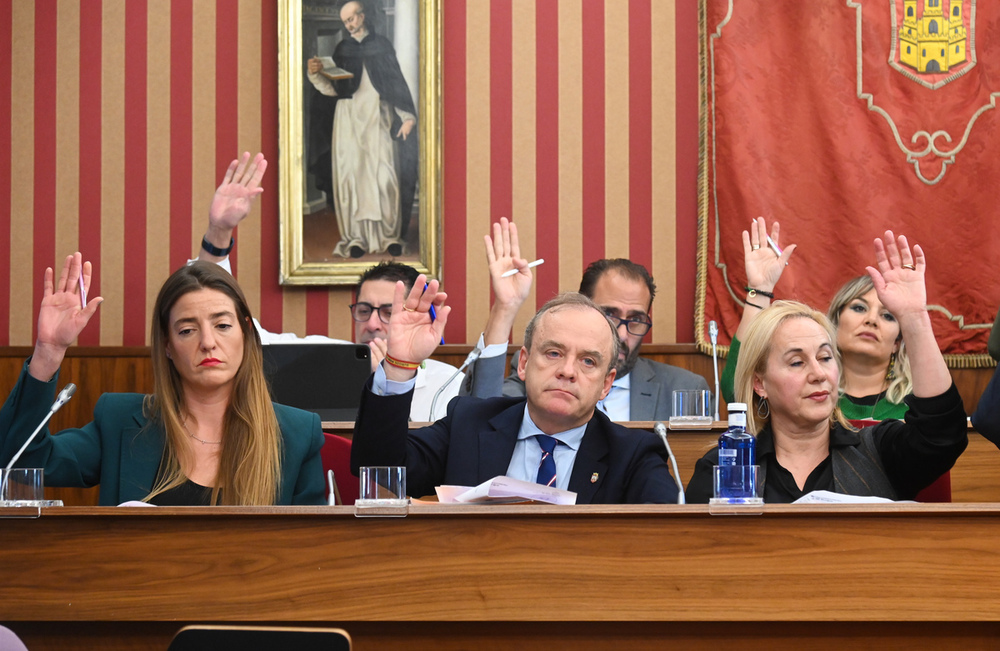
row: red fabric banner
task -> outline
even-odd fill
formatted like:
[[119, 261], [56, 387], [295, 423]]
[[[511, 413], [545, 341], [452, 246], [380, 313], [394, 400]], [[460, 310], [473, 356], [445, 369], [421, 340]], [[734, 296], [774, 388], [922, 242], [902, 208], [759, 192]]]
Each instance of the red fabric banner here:
[[780, 0], [764, 3], [745, 0], [702, 0], [702, 95], [703, 125], [697, 327], [700, 343], [706, 343], [709, 320], [719, 323], [720, 344], [728, 344], [739, 323], [745, 282], [741, 234], [757, 216], [780, 221], [782, 243], [799, 245], [775, 291], [778, 298], [800, 299], [824, 311], [838, 287], [874, 263], [872, 240], [889, 228], [922, 247], [927, 257], [928, 302], [939, 344], [954, 366], [984, 365], [986, 340], [1000, 301], [1000, 281], [991, 263], [1000, 257], [1000, 240], [994, 230], [1000, 162], [1000, 114], [995, 109], [1000, 87], [1000, 3], [969, 0]]

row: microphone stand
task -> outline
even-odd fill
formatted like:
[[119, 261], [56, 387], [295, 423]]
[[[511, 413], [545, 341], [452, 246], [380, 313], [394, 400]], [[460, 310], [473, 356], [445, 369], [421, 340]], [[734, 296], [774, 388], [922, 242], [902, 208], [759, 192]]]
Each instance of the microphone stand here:
[[436, 420], [434, 416], [437, 402], [445, 388], [451, 383], [473, 362], [479, 358], [484, 350], [477, 346], [470, 352], [463, 363], [435, 393], [433, 397], [429, 414], [430, 421]]
[[59, 393], [48, 413], [21, 447], [14, 455], [5, 468], [4, 482], [0, 487], [0, 499], [5, 499], [7, 474], [14, 466], [17, 461], [40, 431], [57, 411], [71, 398], [77, 388], [75, 384], [70, 383]]
[[678, 504], [682, 505], [686, 503], [685, 492], [680, 478], [676, 459], [670, 447], [668, 440], [666, 427], [663, 422], [656, 422], [654, 426], [654, 432], [659, 435], [665, 446], [672, 467], [674, 480], [678, 489]]
[[714, 374], [715, 397], [714, 404], [715, 409], [714, 420], [719, 422], [720, 418], [720, 386], [717, 351], [718, 327], [713, 319], [709, 324], [709, 330], [712, 346], [712, 351]]

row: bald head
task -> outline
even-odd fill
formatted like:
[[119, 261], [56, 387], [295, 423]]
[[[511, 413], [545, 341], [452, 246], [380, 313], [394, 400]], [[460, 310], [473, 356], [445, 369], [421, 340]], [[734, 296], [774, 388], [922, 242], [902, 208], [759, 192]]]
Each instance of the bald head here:
[[353, 36], [360, 34], [364, 28], [364, 9], [362, 4], [356, 0], [352, 0], [342, 6], [340, 13], [341, 19], [348, 32]]

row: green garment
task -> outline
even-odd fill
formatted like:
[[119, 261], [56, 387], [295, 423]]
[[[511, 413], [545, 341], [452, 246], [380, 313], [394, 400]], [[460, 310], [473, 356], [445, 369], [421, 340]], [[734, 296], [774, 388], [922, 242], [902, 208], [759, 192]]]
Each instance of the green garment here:
[[[858, 398], [844, 394], [840, 397], [839, 404], [844, 416], [848, 420], [869, 420], [902, 419], [907, 411], [908, 407], [905, 403], [897, 404], [888, 401], [883, 393], [873, 396], [869, 396]], [[720, 391], [726, 403], [735, 401], [734, 396], [734, 379], [740, 345], [739, 339], [733, 338], [723, 371], [720, 380]]]
[[[19, 467], [43, 467], [46, 486], [89, 487], [100, 484], [99, 506], [112, 506], [128, 501], [140, 501], [148, 495], [155, 483], [164, 452], [166, 435], [160, 426], [147, 420], [143, 407], [144, 395], [129, 393], [105, 393], [99, 398], [94, 411], [94, 420], [81, 428], [70, 428], [52, 436], [46, 427], [20, 458]], [[274, 405], [282, 440], [282, 461], [276, 505], [325, 505], [322, 461], [320, 452], [324, 439], [319, 418], [316, 414], [281, 405]], [[57, 375], [46, 383], [31, 377], [26, 361], [17, 382], [0, 411], [0, 466], [8, 462], [48, 411], [56, 395]]]

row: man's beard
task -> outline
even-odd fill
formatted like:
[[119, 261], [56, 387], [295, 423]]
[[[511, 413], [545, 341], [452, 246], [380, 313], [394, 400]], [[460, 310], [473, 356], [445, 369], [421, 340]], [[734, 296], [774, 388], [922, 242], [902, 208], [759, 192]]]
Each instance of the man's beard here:
[[[622, 378], [629, 374], [634, 368], [639, 357], [640, 342], [632, 349], [627, 352], [624, 358], [616, 366], [616, 378]], [[621, 346], [626, 347], [626, 345], [623, 341]]]

